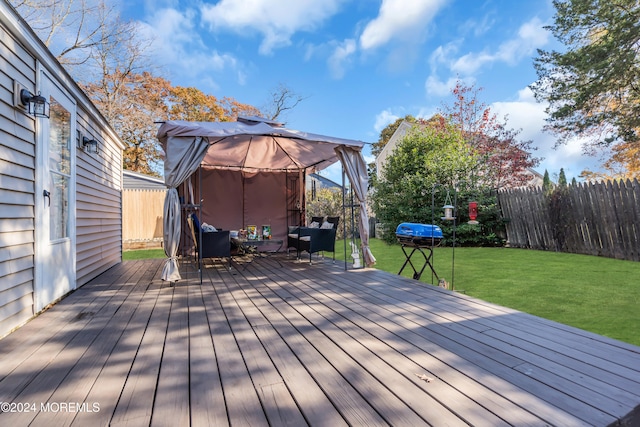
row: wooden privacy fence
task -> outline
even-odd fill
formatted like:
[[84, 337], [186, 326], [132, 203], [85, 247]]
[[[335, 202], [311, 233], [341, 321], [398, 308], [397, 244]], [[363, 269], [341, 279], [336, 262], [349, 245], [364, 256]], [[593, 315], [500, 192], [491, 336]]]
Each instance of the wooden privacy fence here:
[[541, 188], [531, 189], [512, 189], [499, 191], [498, 198], [506, 222], [507, 238], [510, 246], [515, 247], [586, 254], [636, 261], [640, 261], [640, 185], [637, 179], [631, 180], [600, 183], [583, 183], [556, 190], [547, 195]]
[[132, 189], [125, 189], [123, 192], [122, 212], [123, 224], [123, 248], [128, 249], [147, 247], [160, 247], [163, 239], [163, 209], [166, 190]]

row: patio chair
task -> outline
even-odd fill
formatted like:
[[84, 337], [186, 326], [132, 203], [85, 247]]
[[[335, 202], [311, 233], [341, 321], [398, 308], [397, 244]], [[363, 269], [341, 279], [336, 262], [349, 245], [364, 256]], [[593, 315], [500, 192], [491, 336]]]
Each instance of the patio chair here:
[[333, 259], [335, 263], [335, 244], [337, 228], [339, 224], [340, 217], [325, 217], [312, 217], [311, 224], [307, 227], [295, 227], [288, 233], [287, 246], [288, 250], [294, 248], [297, 254], [297, 258], [300, 259], [300, 254], [303, 250], [309, 253], [309, 262], [311, 263], [313, 253], [328, 251], [333, 253]]
[[229, 230], [220, 230], [212, 232], [202, 232], [202, 245], [200, 241], [200, 224], [197, 216], [192, 213], [187, 217], [187, 221], [195, 246], [196, 256], [200, 264], [203, 258], [230, 258], [231, 252], [230, 234]]

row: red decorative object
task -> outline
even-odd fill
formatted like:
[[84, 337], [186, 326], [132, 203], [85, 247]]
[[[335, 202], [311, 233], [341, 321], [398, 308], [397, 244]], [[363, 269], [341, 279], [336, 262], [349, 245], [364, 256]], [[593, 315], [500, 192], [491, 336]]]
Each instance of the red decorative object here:
[[470, 220], [469, 223], [477, 223], [477, 220], [476, 222], [478, 211], [477, 202], [473, 201], [469, 203], [469, 216]]

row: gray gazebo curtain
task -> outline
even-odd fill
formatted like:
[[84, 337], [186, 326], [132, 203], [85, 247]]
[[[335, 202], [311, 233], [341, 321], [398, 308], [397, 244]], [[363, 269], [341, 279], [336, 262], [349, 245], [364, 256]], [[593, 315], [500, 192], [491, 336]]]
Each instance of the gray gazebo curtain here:
[[337, 154], [351, 183], [355, 194], [360, 206], [360, 221], [359, 228], [363, 253], [365, 264], [369, 267], [375, 264], [376, 260], [371, 251], [369, 245], [369, 222], [366, 203], [366, 196], [368, 189], [368, 177], [366, 165], [362, 156], [360, 150], [345, 145], [334, 148]]
[[177, 187], [197, 170], [209, 147], [208, 139], [201, 137], [192, 138], [174, 138], [171, 144], [165, 142], [164, 147], [166, 155], [164, 166], [165, 183], [169, 189], [165, 197], [163, 222], [164, 230], [163, 236], [165, 253], [168, 257], [163, 267], [162, 280], [174, 282], [181, 279], [177, 258], [177, 252], [180, 240], [181, 228], [181, 209]]

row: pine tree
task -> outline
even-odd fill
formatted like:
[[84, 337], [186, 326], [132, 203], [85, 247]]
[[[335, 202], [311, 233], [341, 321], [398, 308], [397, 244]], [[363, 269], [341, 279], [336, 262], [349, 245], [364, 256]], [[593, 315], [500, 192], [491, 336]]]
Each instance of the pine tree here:
[[542, 188], [545, 193], [549, 193], [552, 189], [552, 185], [548, 171], [545, 169], [543, 180]]
[[560, 171], [558, 179], [558, 187], [562, 188], [566, 188], [567, 186], [567, 181], [565, 173], [563, 168], [561, 168]]

